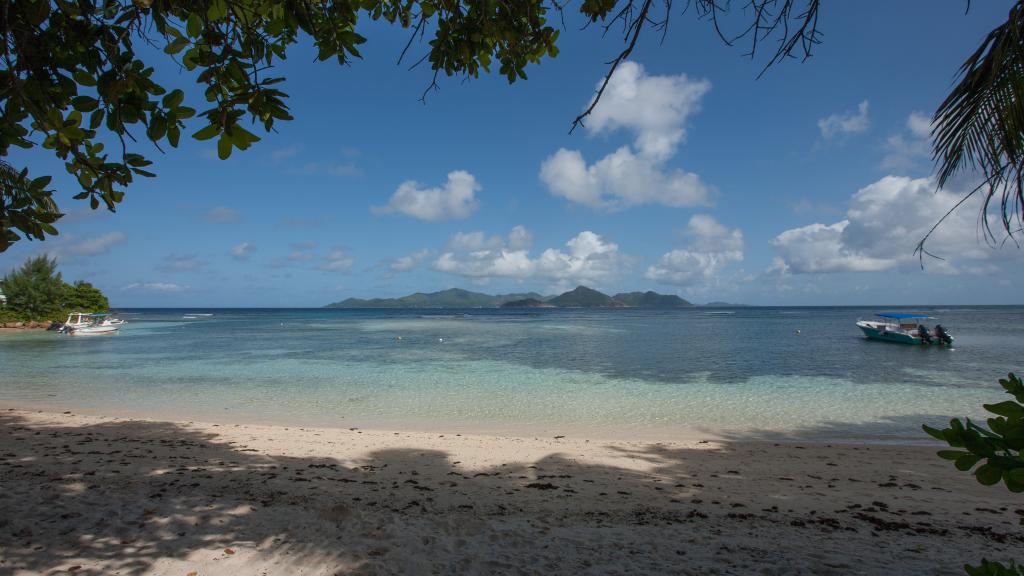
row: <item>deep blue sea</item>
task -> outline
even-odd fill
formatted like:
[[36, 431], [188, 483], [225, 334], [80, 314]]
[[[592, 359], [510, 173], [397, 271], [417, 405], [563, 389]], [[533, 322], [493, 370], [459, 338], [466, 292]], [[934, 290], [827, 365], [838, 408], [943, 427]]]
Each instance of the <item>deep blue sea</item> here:
[[877, 308], [792, 308], [788, 307], [661, 310], [512, 310], [126, 309], [119, 312], [128, 323], [117, 336], [69, 337], [52, 333], [0, 334], [0, 406], [34, 407], [92, 413], [203, 421], [537, 435], [586, 434], [597, 437], [663, 439], [695, 433], [740, 438], [809, 437], [819, 439], [911, 440], [921, 438], [920, 422], [940, 423], [952, 416], [981, 416], [980, 404], [1005, 399], [996, 379], [1024, 368], [1024, 307], [955, 307], [900, 309], [932, 314], [957, 337], [954, 349], [918, 347], [866, 341], [853, 323], [871, 317]]

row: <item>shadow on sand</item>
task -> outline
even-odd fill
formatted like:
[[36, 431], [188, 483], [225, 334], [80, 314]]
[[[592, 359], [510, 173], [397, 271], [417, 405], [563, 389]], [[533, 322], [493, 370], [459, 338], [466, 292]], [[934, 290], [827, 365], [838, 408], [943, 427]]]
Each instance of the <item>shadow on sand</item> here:
[[524, 462], [510, 461], [481, 469], [462, 466], [456, 453], [432, 448], [353, 449], [343, 431], [322, 457], [274, 454], [249, 448], [244, 434], [215, 433], [193, 426], [142, 420], [77, 424], [43, 423], [13, 411], [0, 416], [0, 573], [140, 574], [145, 573], [365, 574], [618, 573], [735, 574], [958, 573], [963, 562], [985, 553], [991, 558], [1011, 557], [1022, 542], [1011, 513], [1016, 499], [1002, 491], [982, 488], [931, 456], [932, 450], [875, 446], [776, 445], [735, 438], [716, 446], [618, 445], [601, 448], [608, 456], [595, 464], [567, 450]]

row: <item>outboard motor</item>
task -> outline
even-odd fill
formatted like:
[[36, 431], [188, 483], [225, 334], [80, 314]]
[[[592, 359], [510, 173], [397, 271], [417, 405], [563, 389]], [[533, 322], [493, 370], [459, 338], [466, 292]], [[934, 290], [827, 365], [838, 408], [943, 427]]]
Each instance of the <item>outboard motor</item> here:
[[925, 325], [920, 325], [918, 331], [918, 335], [924, 344], [931, 344], [931, 338], [928, 330]]
[[941, 325], [936, 325], [935, 330], [935, 334], [937, 339], [944, 343], [948, 345], [952, 343], [952, 338]]

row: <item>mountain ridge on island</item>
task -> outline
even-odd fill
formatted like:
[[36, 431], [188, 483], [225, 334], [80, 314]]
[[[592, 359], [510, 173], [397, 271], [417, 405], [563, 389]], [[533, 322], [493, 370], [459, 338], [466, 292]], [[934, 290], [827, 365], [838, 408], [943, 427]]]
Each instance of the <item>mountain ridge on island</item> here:
[[690, 307], [694, 305], [686, 300], [676, 295], [666, 295], [657, 293], [653, 291], [621, 293], [612, 296], [616, 300], [622, 302], [628, 306], [642, 308], [673, 308]]
[[437, 309], [480, 308], [665, 308], [691, 307], [691, 303], [675, 295], [663, 295], [652, 291], [621, 293], [611, 296], [585, 286], [579, 286], [572, 290], [556, 296], [543, 296], [534, 292], [491, 295], [455, 288], [429, 293], [419, 292], [399, 298], [350, 298], [324, 306], [328, 308], [351, 309], [370, 309], [433, 308]]
[[373, 298], [369, 299], [351, 298], [326, 305], [327, 308], [496, 308], [507, 302], [529, 298], [542, 300], [543, 296], [534, 292], [491, 295], [455, 288], [429, 293], [419, 292], [399, 298]]
[[499, 307], [503, 308], [556, 308], [557, 306], [549, 302], [532, 298], [524, 299], [506, 302]]
[[533, 298], [508, 302], [502, 305], [503, 308], [637, 308], [662, 309], [692, 307], [691, 303], [677, 295], [664, 295], [652, 291], [640, 292], [619, 293], [613, 296], [609, 296], [598, 291], [584, 286], [579, 286], [575, 289], [544, 301], [539, 301]]
[[557, 307], [591, 308], [628, 307], [625, 303], [619, 301], [612, 297], [601, 292], [581, 285], [572, 290], [555, 297], [549, 299], [547, 302]]

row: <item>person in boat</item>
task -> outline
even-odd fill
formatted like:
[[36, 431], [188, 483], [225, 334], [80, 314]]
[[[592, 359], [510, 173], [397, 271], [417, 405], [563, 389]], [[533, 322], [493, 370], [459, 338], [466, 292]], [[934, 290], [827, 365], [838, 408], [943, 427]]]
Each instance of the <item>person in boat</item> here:
[[934, 330], [935, 332], [935, 337], [942, 342], [949, 345], [952, 341], [952, 339], [941, 324], [937, 324]]
[[931, 337], [928, 330], [926, 326], [922, 324], [918, 329], [918, 335], [922, 342], [926, 344], [931, 344]]

